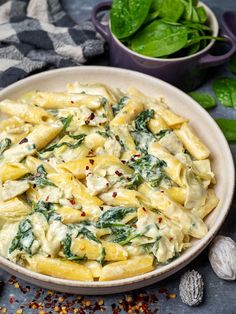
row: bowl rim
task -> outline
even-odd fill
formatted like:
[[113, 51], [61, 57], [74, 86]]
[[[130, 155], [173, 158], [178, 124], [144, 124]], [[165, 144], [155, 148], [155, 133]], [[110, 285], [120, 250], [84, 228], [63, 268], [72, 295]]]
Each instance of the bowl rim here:
[[142, 73], [126, 69], [101, 66], [81, 66], [79, 67], [70, 67], [51, 70], [36, 74], [21, 80], [0, 91], [0, 100], [3, 98], [5, 93], [14, 92], [15, 88], [19, 89], [21, 87], [43, 78], [58, 76], [68, 72], [72, 73], [73, 72], [79, 75], [79, 72], [103, 71], [107, 74], [114, 75], [121, 73], [132, 76], [137, 76], [144, 80], [153, 81], [155, 84], [159, 82], [167, 88], [172, 89], [175, 94], [180, 96], [188, 101], [193, 106], [197, 106], [199, 111], [203, 112], [207, 123], [209, 123], [218, 133], [218, 141], [221, 145], [225, 153], [225, 161], [228, 165], [229, 169], [228, 175], [229, 177], [227, 181], [231, 183], [227, 190], [227, 198], [225, 202], [221, 204], [221, 210], [217, 219], [217, 223], [209, 230], [207, 234], [192, 247], [185, 251], [185, 255], [181, 255], [175, 260], [168, 264], [155, 269], [152, 271], [144, 274], [123, 279], [107, 281], [94, 281], [90, 282], [62, 279], [41, 274], [32, 271], [14, 263], [8, 260], [4, 257], [0, 256], [0, 265], [4, 269], [14, 271], [20, 275], [33, 278], [39, 281], [65, 287], [84, 288], [107, 288], [123, 286], [127, 286], [158, 277], [164, 278], [179, 270], [199, 255], [203, 250], [215, 236], [217, 232], [222, 225], [229, 211], [234, 192], [235, 180], [235, 171], [233, 159], [229, 146], [222, 132], [217, 124], [207, 112], [195, 101], [189, 96], [179, 89], [172, 85], [164, 81]]
[[[128, 53], [145, 60], [148, 60], [162, 62], [160, 61], [167, 62], [174, 62], [187, 60], [201, 55], [211, 49], [216, 40], [215, 39], [211, 39], [208, 45], [203, 49], [191, 55], [182, 57], [167, 59], [169, 58], [158, 58], [146, 56], [136, 52], [130, 49], [126, 46], [115, 36], [111, 30], [111, 23], [109, 19], [109, 30], [112, 37], [116, 43]], [[216, 37], [218, 35], [219, 31], [219, 24], [217, 20], [216, 16], [212, 10], [204, 3], [200, 1], [199, 0], [198, 4], [204, 7], [207, 13], [208, 18], [212, 25], [211, 27], [212, 29], [212, 35]]]

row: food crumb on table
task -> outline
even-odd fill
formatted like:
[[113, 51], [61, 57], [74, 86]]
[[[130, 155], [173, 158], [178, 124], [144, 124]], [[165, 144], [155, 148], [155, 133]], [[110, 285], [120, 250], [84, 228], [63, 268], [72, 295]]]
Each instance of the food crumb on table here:
[[[150, 314], [154, 314], [160, 311], [158, 302], [163, 298], [168, 301], [177, 298], [176, 293], [169, 292], [168, 289], [164, 288], [156, 289], [154, 293], [148, 293], [144, 290], [139, 290], [132, 292], [117, 295], [116, 302], [106, 304], [106, 297], [99, 296], [96, 298], [87, 296], [75, 295], [70, 295], [65, 293], [34, 287], [26, 286], [14, 276], [12, 276], [5, 282], [5, 286], [9, 285], [15, 288], [18, 294], [10, 293], [7, 299], [7, 303], [0, 307], [0, 314], [14, 314], [11, 310], [14, 305], [16, 306], [15, 314], [27, 314], [31, 313], [44, 314], [51, 314], [55, 313], [62, 314], [90, 314], [103, 313], [120, 314], [124, 313], [133, 314], [139, 313]], [[27, 295], [27, 300], [26, 302], [25, 295]]]

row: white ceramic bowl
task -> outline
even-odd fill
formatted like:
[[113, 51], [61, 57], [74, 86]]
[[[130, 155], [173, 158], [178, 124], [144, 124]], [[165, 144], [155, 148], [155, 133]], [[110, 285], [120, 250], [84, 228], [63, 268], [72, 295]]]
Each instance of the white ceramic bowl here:
[[0, 92], [0, 100], [7, 98], [17, 98], [22, 94], [35, 89], [54, 91], [64, 90], [66, 83], [78, 80], [85, 83], [90, 82], [102, 82], [114, 88], [120, 88], [125, 90], [130, 86], [134, 86], [150, 96], [155, 97], [163, 96], [172, 110], [190, 120], [192, 126], [211, 151], [213, 170], [217, 177], [216, 193], [220, 200], [219, 204], [215, 210], [207, 217], [206, 222], [210, 230], [202, 240], [192, 240], [192, 247], [188, 249], [179, 257], [168, 265], [162, 266], [148, 273], [134, 277], [121, 280], [102, 282], [85, 282], [59, 279], [39, 274], [28, 270], [11, 262], [0, 256], [0, 267], [14, 275], [31, 283], [45, 288], [52, 289], [69, 293], [88, 294], [107, 294], [128, 291], [149, 285], [165, 278], [176, 272], [186, 265], [191, 261], [206, 247], [216, 234], [226, 217], [229, 210], [234, 190], [234, 166], [232, 156], [226, 140], [218, 126], [206, 111], [191, 98], [183, 92], [163, 81], [140, 73], [116, 68], [92, 66], [81, 67], [65, 68], [46, 72], [29, 77], [12, 85]]

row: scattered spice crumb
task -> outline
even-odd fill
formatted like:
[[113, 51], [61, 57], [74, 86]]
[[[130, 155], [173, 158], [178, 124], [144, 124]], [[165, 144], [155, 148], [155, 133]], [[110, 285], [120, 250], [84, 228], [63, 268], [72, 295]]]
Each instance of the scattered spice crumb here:
[[[116, 299], [116, 303], [107, 305], [104, 299], [100, 297], [95, 300], [84, 298], [84, 296], [72, 296], [67, 294], [39, 288], [32, 288], [29, 286], [24, 286], [13, 276], [11, 276], [7, 283], [18, 288], [23, 295], [32, 289], [31, 294], [33, 293], [32, 299], [24, 303], [16, 299], [14, 295], [9, 295], [9, 304], [16, 303], [21, 306], [16, 310], [16, 314], [24, 314], [29, 312], [29, 309], [37, 311], [37, 314], [51, 314], [55, 313], [62, 314], [95, 314], [104, 313], [119, 314], [124, 313], [137, 314], [141, 313], [146, 314], [152, 314], [159, 313], [158, 304], [158, 295], [163, 294], [166, 299], [176, 299], [177, 295], [174, 293], [169, 293], [167, 289], [163, 288], [159, 289], [155, 294], [148, 293], [144, 290], [141, 290], [121, 295], [120, 300]], [[0, 313], [4, 314], [8, 314], [9, 309], [0, 307]]]

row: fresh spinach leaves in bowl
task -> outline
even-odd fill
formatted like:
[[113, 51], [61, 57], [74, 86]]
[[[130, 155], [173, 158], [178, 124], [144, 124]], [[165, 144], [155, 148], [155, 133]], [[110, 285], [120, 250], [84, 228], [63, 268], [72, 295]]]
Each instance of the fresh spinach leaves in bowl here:
[[111, 29], [114, 35], [130, 49], [140, 54], [151, 57], [162, 58], [173, 58], [191, 55], [205, 48], [213, 37], [211, 28], [207, 24], [208, 20], [206, 12], [203, 6], [198, 6], [198, 1], [194, 0], [114, 0], [110, 14], [111, 24]]

